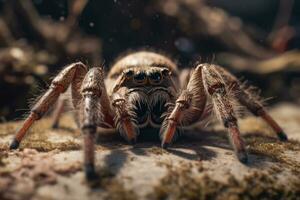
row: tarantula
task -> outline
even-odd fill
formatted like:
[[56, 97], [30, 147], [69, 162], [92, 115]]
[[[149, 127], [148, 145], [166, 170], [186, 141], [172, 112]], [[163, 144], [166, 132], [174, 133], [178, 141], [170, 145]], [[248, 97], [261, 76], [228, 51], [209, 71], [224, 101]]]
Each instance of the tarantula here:
[[[132, 53], [120, 59], [114, 64], [106, 77], [102, 68], [98, 67], [89, 69], [81, 62], [71, 64], [63, 69], [53, 80], [50, 87], [34, 106], [10, 145], [10, 149], [16, 149], [32, 124], [43, 116], [46, 112], [70, 86], [72, 103], [76, 114], [75, 118], [84, 136], [84, 162], [86, 178], [92, 181], [96, 176], [94, 165], [94, 139], [97, 127], [108, 128], [114, 128], [131, 144], [135, 143], [139, 133], [146, 129], [160, 128], [161, 147], [166, 148], [174, 140], [180, 127], [193, 124], [204, 118], [211, 112], [215, 113], [228, 131], [230, 139], [237, 157], [241, 162], [246, 163], [248, 158], [244, 143], [240, 135], [234, 107], [230, 99], [234, 99], [251, 111], [254, 115], [262, 117], [275, 131], [279, 139], [283, 141], [287, 140], [287, 136], [280, 127], [268, 114], [260, 102], [253, 97], [249, 91], [244, 90], [237, 78], [221, 67], [213, 64], [200, 64], [180, 78], [180, 73], [175, 62], [161, 54], [145, 51]], [[208, 100], [212, 102], [213, 109], [208, 109]], [[57, 112], [56, 121], [57, 121], [61, 112]]]

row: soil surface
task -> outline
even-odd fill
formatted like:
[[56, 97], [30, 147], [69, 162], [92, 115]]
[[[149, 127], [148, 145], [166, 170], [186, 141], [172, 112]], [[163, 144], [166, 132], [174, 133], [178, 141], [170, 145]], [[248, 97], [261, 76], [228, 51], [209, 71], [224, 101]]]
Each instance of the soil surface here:
[[246, 143], [249, 154], [249, 163], [245, 165], [238, 162], [227, 139], [226, 131], [219, 124], [205, 129], [195, 128], [187, 132], [167, 151], [161, 149], [159, 140], [152, 140], [140, 138], [134, 147], [127, 145], [116, 133], [103, 133], [100, 129], [96, 149], [96, 168], [100, 176], [99, 181], [92, 184], [86, 183], [82, 168], [83, 155], [81, 149], [82, 137], [70, 115], [65, 115], [60, 123], [60, 129], [51, 129], [51, 118], [46, 118], [41, 120], [34, 125], [20, 146], [20, 150], [12, 151], [8, 150], [8, 146], [16, 130], [20, 126], [20, 122], [8, 122], [0, 125], [0, 199], [48, 199], [80, 200], [87, 199], [300, 199], [300, 109], [298, 105], [284, 103], [270, 109], [271, 115], [280, 123], [290, 139], [288, 142], [281, 142], [276, 139], [273, 132], [261, 119], [250, 116], [246, 116], [239, 121], [240, 128]]

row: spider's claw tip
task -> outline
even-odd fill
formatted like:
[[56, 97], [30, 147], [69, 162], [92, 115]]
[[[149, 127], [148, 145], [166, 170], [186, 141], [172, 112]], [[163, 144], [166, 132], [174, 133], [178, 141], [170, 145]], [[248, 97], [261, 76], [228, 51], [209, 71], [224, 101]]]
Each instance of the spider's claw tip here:
[[52, 123], [52, 129], [58, 129], [59, 127], [58, 123], [54, 123], [53, 125]]
[[245, 164], [248, 163], [248, 154], [244, 151], [239, 152], [237, 153], [237, 157], [241, 163]]
[[163, 142], [161, 145], [162, 148], [164, 149], [168, 149], [168, 148], [170, 144], [168, 143]]
[[278, 134], [277, 132], [277, 135], [280, 141], [287, 141], [288, 139], [287, 135], [283, 132], [279, 132]]
[[94, 165], [92, 164], [88, 164], [86, 165], [85, 166], [85, 172], [86, 178], [90, 183], [90, 181], [94, 181], [98, 179], [98, 176], [96, 172], [95, 173]]
[[135, 139], [137, 138], [133, 138], [129, 140], [128, 139], [128, 143], [131, 145], [135, 145], [137, 140]]
[[18, 148], [20, 143], [18, 143], [20, 142], [15, 139], [13, 139], [13, 140], [9, 148], [11, 149], [9, 150], [17, 149]]

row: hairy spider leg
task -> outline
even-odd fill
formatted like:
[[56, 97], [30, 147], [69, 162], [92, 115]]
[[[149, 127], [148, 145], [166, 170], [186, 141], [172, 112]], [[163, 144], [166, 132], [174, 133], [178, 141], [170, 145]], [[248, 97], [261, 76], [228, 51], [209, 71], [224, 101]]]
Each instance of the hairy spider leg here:
[[68, 66], [61, 71], [53, 80], [49, 88], [41, 98], [37, 102], [33, 107], [29, 115], [24, 122], [22, 126], [18, 131], [10, 146], [10, 149], [17, 149], [20, 143], [26, 134], [28, 130], [35, 121], [40, 119], [48, 110], [52, 105], [54, 105], [61, 93], [65, 92], [71, 83], [79, 82], [81, 83], [83, 75], [86, 75], [87, 69], [85, 65], [79, 62], [80, 63], [74, 63]]
[[232, 90], [235, 96], [242, 105], [243, 105], [256, 116], [261, 117], [265, 120], [267, 124], [269, 124], [277, 135], [277, 136], [281, 141], [285, 141], [288, 139], [286, 134], [285, 134], [283, 130], [278, 124], [267, 112], [262, 104], [252, 95], [250, 91], [247, 90], [242, 88], [241, 84], [236, 77], [224, 69], [218, 66], [215, 66], [225, 81], [226, 85]]

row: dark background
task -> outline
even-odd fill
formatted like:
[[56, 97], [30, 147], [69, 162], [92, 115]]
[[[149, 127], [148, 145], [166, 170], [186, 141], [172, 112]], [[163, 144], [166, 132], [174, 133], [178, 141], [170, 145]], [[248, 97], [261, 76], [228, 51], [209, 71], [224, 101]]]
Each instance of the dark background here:
[[[75, 23], [76, 27], [73, 31], [80, 33], [80, 37], [97, 39], [94, 42], [99, 44], [101, 50], [95, 51], [98, 59], [90, 59], [89, 55], [81, 52], [75, 54], [71, 54], [64, 51], [60, 52], [60, 46], [51, 48], [46, 45], [28, 25], [26, 18], [19, 14], [18, 3], [8, 5], [7, 0], [0, 1], [1, 16], [11, 29], [15, 42], [9, 45], [0, 43], [0, 49], [8, 49], [26, 39], [26, 45], [30, 46], [36, 54], [44, 50], [57, 57], [56, 61], [43, 63], [47, 68], [46, 73], [36, 73], [35, 67], [37, 62], [22, 65], [21, 69], [16, 70], [16, 64], [7, 61], [0, 58], [0, 74], [1, 78], [0, 85], [0, 115], [2, 121], [16, 119], [23, 115], [28, 109], [28, 100], [40, 93], [38, 87], [45, 89], [50, 82], [49, 78], [54, 76], [64, 65], [80, 60], [91, 66], [104, 64], [106, 69], [110, 66], [119, 55], [127, 51], [133, 51], [141, 48], [161, 51], [177, 60], [180, 68], [193, 67], [195, 62], [203, 61], [218, 62], [218, 59], [214, 60], [220, 52], [229, 52], [245, 56], [250, 59], [257, 60], [269, 59], [271, 57], [258, 58], [218, 41], [218, 36], [213, 36], [209, 34], [198, 34], [195, 30], [203, 28], [196, 23], [198, 19], [194, 18], [195, 22], [194, 30], [185, 27], [180, 21], [179, 17], [169, 15], [161, 11], [159, 1], [142, 0], [90, 0], [77, 18]], [[283, 49], [279, 50], [273, 47], [269, 39], [277, 20], [280, 16], [283, 0], [254, 0], [248, 1], [226, 0], [213, 0], [206, 3], [209, 8], [221, 8], [229, 15], [241, 20], [243, 25], [242, 30], [257, 44], [267, 49], [276, 56], [299, 48], [300, 27], [299, 29], [300, 1], [292, 1], [292, 8], [288, 22], [277, 29], [287, 26], [293, 30], [293, 36], [286, 41]], [[268, 103], [273, 104], [282, 101], [298, 102], [299, 96], [299, 70], [283, 70], [272, 73], [264, 74], [246, 70], [237, 70], [229, 66], [224, 66], [240, 77], [245, 77], [252, 84], [261, 88], [263, 97], [275, 97]], [[63, 24], [70, 14], [70, 1], [64, 0], [32, 0], [33, 4], [41, 19]], [[16, 19], [8, 17], [11, 9], [16, 13]], [[85, 43], [75, 39], [72, 43], [78, 43], [79, 47]], [[187, 12], [185, 8], [179, 6], [179, 13]]]
[[[203, 51], [204, 54], [218, 51], [224, 49], [219, 45], [212, 45], [214, 41], [210, 41], [209, 38], [203, 38], [204, 44], [194, 44], [195, 49], [187, 55], [182, 52], [176, 45], [176, 40], [187, 35], [176, 26], [176, 22], [173, 18], [165, 16], [151, 7], [151, 1], [147, 0], [142, 1], [138, 0], [131, 0], [127, 1], [117, 0], [103, 0], [105, 1], [90, 0], [79, 18], [79, 26], [87, 33], [100, 37], [103, 45], [103, 59], [109, 62], [118, 56], [121, 52], [142, 47], [157, 48], [169, 52], [174, 56], [181, 60], [184, 65], [190, 62], [184, 57], [193, 58], [193, 54], [199, 54]], [[276, 19], [278, 12], [280, 0], [255, 0], [242, 2], [234, 0], [214, 0], [208, 2], [212, 6], [222, 8], [231, 15], [239, 17], [246, 25], [256, 29], [260, 34], [260, 41], [262, 44], [271, 31]], [[67, 1], [61, 0], [33, 0], [34, 4], [41, 15], [57, 20], [68, 15], [68, 6]], [[289, 49], [299, 48], [300, 2], [295, 0], [289, 24], [297, 30], [297, 35], [289, 45]], [[134, 20], [138, 20], [140, 25], [135, 28], [132, 24]]]

